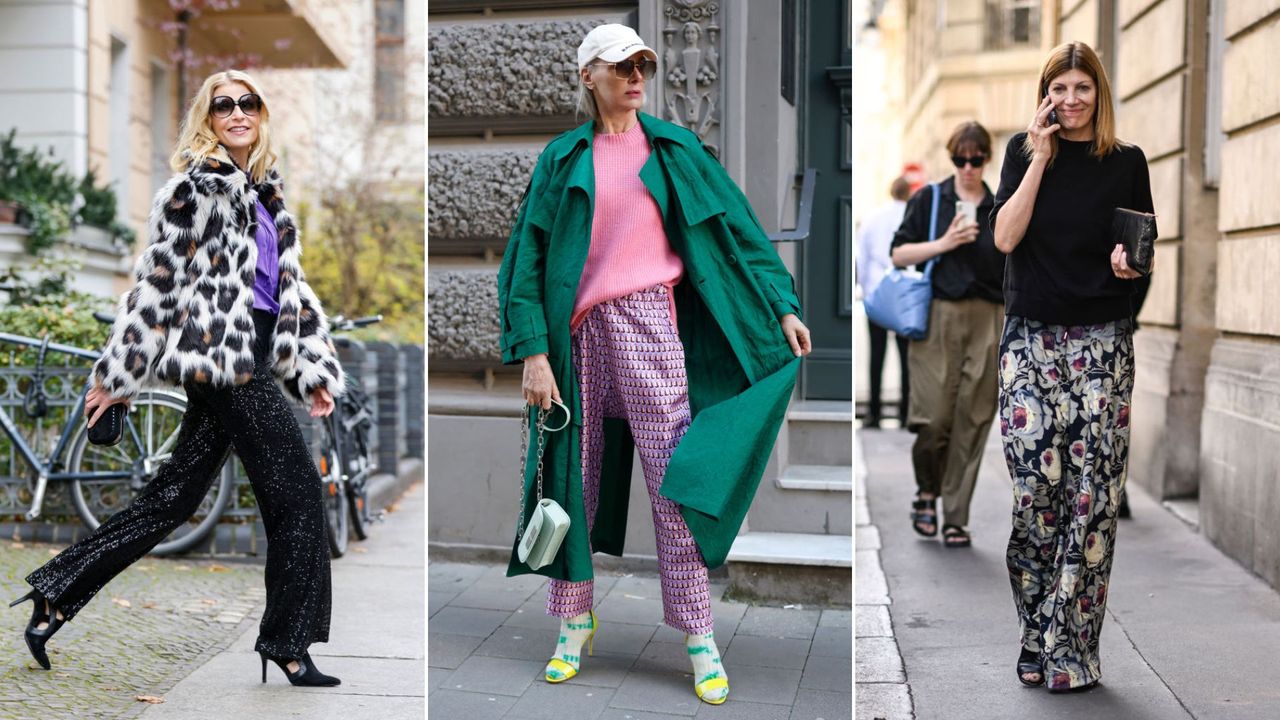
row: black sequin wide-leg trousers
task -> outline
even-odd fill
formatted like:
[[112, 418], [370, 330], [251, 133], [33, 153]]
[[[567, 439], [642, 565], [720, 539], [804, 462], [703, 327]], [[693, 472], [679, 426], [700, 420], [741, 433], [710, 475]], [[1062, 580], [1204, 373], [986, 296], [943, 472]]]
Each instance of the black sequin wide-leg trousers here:
[[133, 502], [107, 520], [94, 533], [72, 545], [28, 576], [26, 580], [70, 620], [115, 576], [141, 558], [195, 511], [233, 447], [247, 471], [267, 533], [265, 580], [267, 599], [255, 650], [280, 658], [300, 659], [311, 643], [328, 641], [331, 601], [330, 566], [320, 478], [292, 408], [270, 373], [269, 350], [274, 316], [256, 310], [254, 316], [258, 340], [254, 378], [244, 385], [222, 389], [191, 383], [186, 386], [188, 405], [172, 455]]

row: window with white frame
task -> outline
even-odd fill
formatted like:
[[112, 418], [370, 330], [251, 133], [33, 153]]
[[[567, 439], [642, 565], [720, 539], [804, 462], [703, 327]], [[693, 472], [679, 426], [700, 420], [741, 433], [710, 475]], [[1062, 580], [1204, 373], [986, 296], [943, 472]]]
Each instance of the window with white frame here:
[[996, 50], [1027, 46], [1038, 46], [1040, 42], [1041, 10], [1041, 0], [987, 0], [985, 11], [986, 26], [984, 47], [988, 50]]

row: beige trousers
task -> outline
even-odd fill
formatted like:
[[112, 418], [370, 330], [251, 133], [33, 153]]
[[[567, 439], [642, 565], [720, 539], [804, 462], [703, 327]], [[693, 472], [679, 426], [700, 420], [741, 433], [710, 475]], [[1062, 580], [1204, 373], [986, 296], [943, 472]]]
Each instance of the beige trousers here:
[[928, 334], [924, 340], [912, 342], [909, 349], [910, 401], [907, 427], [917, 435], [911, 454], [919, 492], [942, 496], [943, 524], [965, 526], [969, 518], [969, 507], [976, 483], [984, 444], [994, 417], [998, 398], [998, 348], [1004, 321], [1003, 305], [980, 299], [950, 300], [935, 299], [931, 304]]

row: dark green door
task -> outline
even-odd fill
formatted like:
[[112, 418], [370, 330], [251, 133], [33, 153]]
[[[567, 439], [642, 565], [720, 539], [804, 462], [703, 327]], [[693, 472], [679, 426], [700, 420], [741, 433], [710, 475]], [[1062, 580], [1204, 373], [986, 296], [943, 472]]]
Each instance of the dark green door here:
[[815, 349], [802, 365], [802, 395], [809, 400], [851, 400], [852, 381], [851, 325], [852, 316], [851, 141], [850, 95], [851, 86], [850, 0], [834, 3], [829, 0], [804, 0], [801, 6], [802, 39], [800, 120], [803, 131], [801, 144], [802, 166], [818, 169], [810, 236], [801, 249], [802, 298]]

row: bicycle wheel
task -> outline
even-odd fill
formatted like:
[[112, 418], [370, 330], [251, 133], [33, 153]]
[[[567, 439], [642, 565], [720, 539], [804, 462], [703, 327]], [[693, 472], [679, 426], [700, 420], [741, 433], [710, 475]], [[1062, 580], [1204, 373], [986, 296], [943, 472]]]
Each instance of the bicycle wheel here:
[[347, 549], [349, 537], [349, 506], [346, 487], [342, 477], [342, 462], [332, 430], [332, 423], [325, 423], [325, 436], [322, 444], [321, 455], [317, 463], [321, 478], [329, 544], [332, 558], [338, 558], [344, 555]]
[[[68, 468], [70, 472], [90, 472], [128, 470], [142, 459], [143, 473], [139, 479], [75, 480], [71, 482], [71, 499], [80, 518], [91, 530], [128, 505], [140, 494], [163, 462], [172, 454], [186, 407], [185, 397], [174, 392], [146, 391], [135, 397], [129, 417], [141, 441], [140, 449], [127, 431], [124, 440], [116, 446], [104, 447], [88, 443], [87, 426], [83, 421], [70, 445]], [[166, 555], [185, 552], [198, 545], [213, 530], [232, 498], [234, 481], [232, 462], [226, 462], [193, 515], [150, 551], [155, 555]]]
[[369, 474], [368, 469], [371, 465], [368, 453], [368, 424], [360, 423], [347, 434], [344, 456], [348, 477], [359, 479], [347, 483], [347, 489], [351, 519], [351, 529], [358, 540], [365, 540], [368, 536], [368, 526], [371, 520], [368, 504], [368, 490]]

